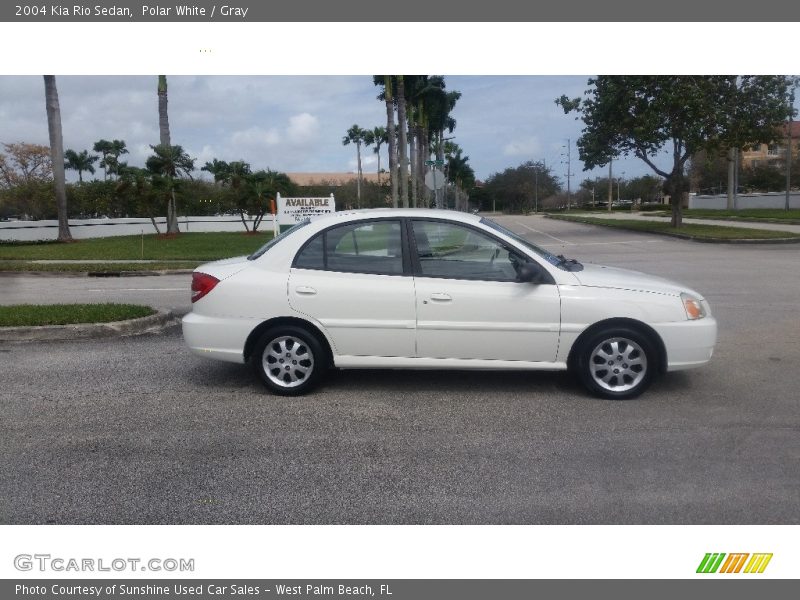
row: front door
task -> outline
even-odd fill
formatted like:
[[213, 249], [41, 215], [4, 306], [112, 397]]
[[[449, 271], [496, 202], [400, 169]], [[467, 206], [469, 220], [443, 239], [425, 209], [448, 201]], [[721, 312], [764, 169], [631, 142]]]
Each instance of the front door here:
[[560, 322], [560, 300], [557, 285], [544, 283], [535, 284], [518, 282], [515, 265], [530, 260], [490, 235], [470, 226], [434, 220], [412, 220], [413, 240], [417, 256], [415, 281], [417, 318], [417, 356], [427, 358], [489, 359], [515, 361], [553, 362], [558, 348]]

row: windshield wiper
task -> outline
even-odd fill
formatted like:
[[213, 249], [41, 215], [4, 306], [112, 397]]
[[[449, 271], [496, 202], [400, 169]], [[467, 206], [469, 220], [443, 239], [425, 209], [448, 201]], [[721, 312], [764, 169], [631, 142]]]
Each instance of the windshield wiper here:
[[556, 255], [559, 260], [557, 267], [564, 267], [568, 271], [579, 271], [583, 269], [583, 265], [575, 259], [565, 257], [563, 254]]

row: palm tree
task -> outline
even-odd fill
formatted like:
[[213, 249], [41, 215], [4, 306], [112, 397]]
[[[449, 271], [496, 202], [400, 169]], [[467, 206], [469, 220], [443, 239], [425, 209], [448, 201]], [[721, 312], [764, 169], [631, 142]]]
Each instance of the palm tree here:
[[373, 83], [378, 86], [383, 85], [383, 91], [377, 98], [385, 102], [387, 117], [387, 131], [389, 163], [392, 206], [398, 208], [398, 189], [397, 166], [396, 132], [394, 116], [393, 77], [390, 75], [375, 75], [373, 78]]
[[65, 168], [68, 169], [77, 171], [79, 175], [79, 182], [83, 184], [82, 176], [82, 172], [86, 171], [91, 174], [95, 173], [94, 163], [98, 161], [99, 157], [95, 155], [90, 155], [86, 149], [78, 153], [73, 150], [69, 149], [64, 152], [65, 160]]
[[73, 240], [68, 224], [63, 141], [59, 99], [54, 75], [44, 75], [46, 104], [51, 156], [55, 187], [56, 203], [59, 227], [58, 232], [58, 241], [66, 242]]
[[386, 130], [387, 129], [381, 126], [377, 126], [372, 129], [367, 131], [365, 135], [364, 142], [365, 146], [368, 147], [374, 144], [375, 145], [374, 152], [377, 156], [378, 162], [377, 172], [378, 176], [378, 186], [381, 182], [380, 176], [381, 174], [381, 162], [380, 150], [382, 145], [388, 142], [388, 135]]
[[230, 170], [230, 166], [226, 161], [222, 161], [215, 158], [210, 162], [206, 162], [204, 166], [199, 170], [206, 171], [213, 175], [215, 184], [225, 182], [226, 179]]
[[168, 117], [168, 89], [166, 75], [158, 75], [158, 86], [157, 90], [158, 100], [159, 127], [160, 141], [160, 145], [165, 146], [171, 145], [170, 132]]
[[128, 152], [126, 144], [123, 140], [115, 140], [110, 141], [109, 150], [109, 155], [106, 157], [107, 173], [119, 176], [120, 164], [119, 159], [122, 154], [127, 154]]
[[[168, 89], [166, 75], [159, 75], [157, 88], [160, 142], [159, 146], [167, 148], [171, 146], [171, 141], [168, 114]], [[175, 234], [179, 233], [175, 196], [174, 189], [167, 203], [167, 234]]]
[[447, 179], [454, 184], [454, 207], [457, 211], [462, 209], [462, 200], [469, 200], [465, 190], [473, 187], [475, 183], [475, 174], [473, 169], [468, 163], [470, 157], [462, 155], [462, 149], [456, 144], [447, 143], [446, 154], [447, 161], [446, 166]]
[[190, 158], [180, 145], [164, 145], [150, 146], [155, 153], [146, 160], [146, 167], [153, 175], [153, 185], [164, 190], [168, 205], [167, 218], [167, 234], [178, 233], [178, 227], [176, 205], [176, 190], [178, 186], [178, 180], [183, 176], [191, 178], [191, 173], [194, 168], [194, 159]]
[[407, 112], [404, 77], [403, 75], [396, 75], [397, 92], [396, 96], [398, 108], [399, 147], [398, 151], [400, 166], [400, 195], [404, 209], [409, 207], [408, 182], [408, 169], [409, 167], [407, 153]]
[[347, 134], [342, 141], [343, 145], [347, 145], [351, 143], [355, 144], [357, 149], [357, 204], [359, 208], [361, 205], [361, 192], [362, 176], [361, 155], [360, 151], [362, 142], [364, 143], [367, 131], [354, 124], [347, 130]]
[[107, 179], [110, 164], [108, 159], [113, 149], [112, 142], [102, 139], [96, 142], [93, 147], [93, 152], [100, 152], [102, 156], [100, 162], [100, 166], [104, 171], [104, 180]]

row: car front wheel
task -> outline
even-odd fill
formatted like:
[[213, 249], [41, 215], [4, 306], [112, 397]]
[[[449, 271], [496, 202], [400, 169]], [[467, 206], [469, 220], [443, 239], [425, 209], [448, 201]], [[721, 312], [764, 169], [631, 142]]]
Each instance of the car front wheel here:
[[275, 394], [291, 396], [306, 394], [318, 383], [327, 367], [326, 355], [318, 340], [306, 331], [297, 327], [279, 327], [267, 331], [260, 339], [256, 347], [251, 360], [263, 383]]
[[588, 390], [600, 398], [623, 400], [637, 397], [649, 386], [657, 369], [657, 354], [651, 341], [644, 335], [634, 329], [616, 328], [601, 331], [585, 340], [578, 355], [577, 368], [580, 379]]

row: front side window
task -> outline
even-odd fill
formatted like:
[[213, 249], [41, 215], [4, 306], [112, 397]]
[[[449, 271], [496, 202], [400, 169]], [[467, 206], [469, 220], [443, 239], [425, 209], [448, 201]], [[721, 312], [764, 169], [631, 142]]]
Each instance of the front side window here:
[[468, 279], [498, 281], [517, 281], [517, 264], [526, 261], [521, 256], [503, 246], [500, 242], [474, 229], [456, 224], [441, 222], [440, 221], [413, 221], [413, 231], [419, 263], [420, 275], [430, 277], [454, 279]]
[[397, 275], [403, 275], [401, 222], [393, 220], [385, 220], [339, 226], [331, 228], [319, 234], [305, 245], [298, 254], [293, 265], [297, 268], [314, 269], [323, 269], [329, 271]]

